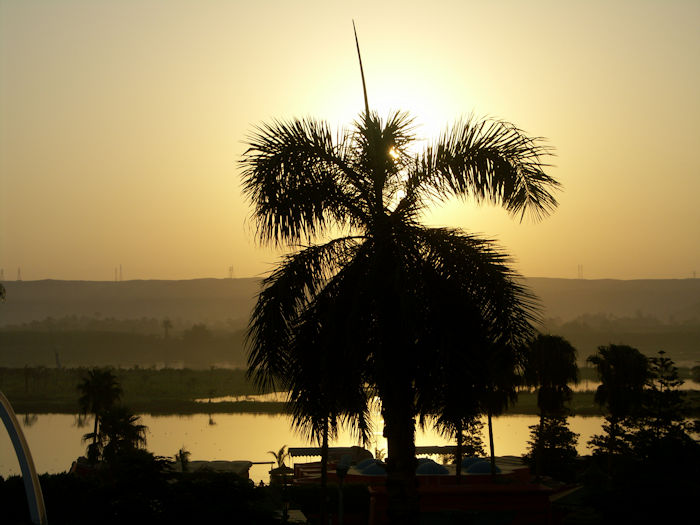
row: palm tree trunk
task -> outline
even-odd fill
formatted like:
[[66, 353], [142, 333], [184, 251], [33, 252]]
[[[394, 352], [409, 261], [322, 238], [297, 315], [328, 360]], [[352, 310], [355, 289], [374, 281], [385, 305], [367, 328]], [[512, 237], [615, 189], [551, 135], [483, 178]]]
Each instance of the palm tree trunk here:
[[535, 480], [539, 481], [541, 476], [542, 458], [544, 447], [544, 436], [543, 438], [544, 430], [544, 414], [540, 412], [539, 429], [535, 451]]
[[489, 409], [487, 413], [488, 424], [488, 428], [490, 448], [490, 452], [491, 474], [495, 475], [496, 471], [495, 456], [494, 444], [492, 424], [492, 414]]
[[462, 420], [460, 419], [457, 425], [457, 440], [456, 463], [456, 477], [458, 484], [461, 479], [462, 453], [463, 439], [463, 435]]
[[324, 416], [323, 421], [322, 441], [321, 454], [321, 491], [320, 508], [321, 524], [325, 525], [327, 522], [327, 481], [328, 459], [328, 418]]
[[608, 477], [609, 487], [612, 487], [613, 469], [613, 457], [615, 453], [618, 425], [618, 419], [615, 417], [611, 417], [610, 429], [610, 433], [608, 447], [608, 456], [607, 460], [608, 466]]
[[96, 446], [97, 441], [97, 437], [98, 425], [99, 417], [97, 413], [95, 413], [94, 423], [93, 434], [93, 446]]
[[417, 482], [415, 471], [416, 467], [414, 434], [415, 430], [414, 414], [412, 408], [413, 393], [410, 382], [404, 382], [403, 389], [394, 384], [394, 392], [383, 400], [383, 416], [385, 424], [385, 435], [388, 444], [387, 475], [386, 485], [388, 498], [388, 523], [395, 525], [414, 524], [419, 524], [419, 508]]

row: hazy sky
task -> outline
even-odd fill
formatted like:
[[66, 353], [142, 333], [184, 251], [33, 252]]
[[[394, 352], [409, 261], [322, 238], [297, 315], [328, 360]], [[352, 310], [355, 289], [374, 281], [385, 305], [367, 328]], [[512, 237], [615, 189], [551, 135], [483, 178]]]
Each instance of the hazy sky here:
[[357, 22], [371, 104], [376, 110], [405, 109], [415, 114], [422, 137], [435, 136], [445, 125], [470, 112], [507, 119], [533, 135], [546, 137], [557, 153], [551, 173], [563, 184], [558, 211], [541, 223], [517, 223], [499, 209], [456, 203], [434, 211], [428, 223], [461, 227], [493, 237], [516, 259], [516, 268], [527, 276], [576, 277], [579, 263], [586, 278], [685, 278], [700, 270], [700, 11], [699, 1], [424, 1], [368, 2], [300, 1], [0, 0], [0, 263], [6, 280], [14, 280], [20, 266], [23, 279], [113, 279], [115, 267], [122, 263], [124, 279], [178, 279], [227, 276], [231, 264], [237, 278], [268, 272], [277, 255], [256, 245], [247, 204], [240, 195], [238, 162], [251, 126], [275, 118], [315, 116], [339, 126], [349, 124], [364, 107], [350, 20]]

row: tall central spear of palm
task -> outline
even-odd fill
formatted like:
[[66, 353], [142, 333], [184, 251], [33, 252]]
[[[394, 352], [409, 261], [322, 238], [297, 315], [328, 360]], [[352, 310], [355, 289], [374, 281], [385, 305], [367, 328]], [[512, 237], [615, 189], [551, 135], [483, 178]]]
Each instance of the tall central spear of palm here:
[[365, 118], [369, 120], [370, 114], [367, 92], [366, 84], [362, 62], [360, 48], [355, 23], [353, 19], [353, 29], [358, 57], [362, 82], [364, 99], [365, 107]]
[[[380, 396], [388, 449], [387, 468], [388, 511], [391, 523], [417, 523], [418, 515], [415, 469], [415, 416], [434, 413], [444, 403], [443, 386], [472, 377], [476, 393], [487, 378], [476, 369], [481, 366], [499, 378], [510, 374], [493, 366], [514, 368], [522, 362], [523, 350], [532, 335], [531, 323], [536, 317], [534, 298], [520, 285], [506, 258], [491, 242], [457, 229], [424, 227], [419, 220], [431, 204], [457, 198], [501, 205], [513, 215], [543, 217], [557, 205], [552, 192], [559, 184], [544, 172], [549, 148], [505, 121], [462, 119], [419, 154], [408, 152], [414, 138], [410, 116], [396, 111], [385, 120], [369, 110], [362, 67], [365, 112], [350, 129], [334, 133], [327, 123], [312, 119], [277, 121], [257, 127], [247, 140], [248, 147], [241, 161], [244, 193], [251, 202], [259, 241], [293, 248], [264, 281], [248, 327], [249, 374], [260, 387], [289, 390], [294, 422], [318, 438], [320, 431], [333, 431], [337, 422], [347, 421], [362, 432], [367, 430], [368, 392]], [[452, 370], [456, 364], [471, 373], [461, 376]]]

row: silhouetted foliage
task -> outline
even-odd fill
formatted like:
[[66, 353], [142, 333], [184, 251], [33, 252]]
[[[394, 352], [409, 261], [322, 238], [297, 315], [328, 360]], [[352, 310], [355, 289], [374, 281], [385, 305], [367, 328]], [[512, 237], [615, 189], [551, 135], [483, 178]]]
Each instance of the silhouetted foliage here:
[[[579, 435], [569, 429], [567, 418], [562, 416], [543, 416], [539, 424], [530, 426], [530, 439], [528, 443], [528, 451], [523, 458], [531, 469], [539, 469], [542, 474], [550, 476], [560, 480], [569, 482], [575, 480], [576, 470], [576, 460], [577, 456], [576, 445]], [[541, 455], [538, 461], [537, 454]]]
[[[449, 352], [516, 354], [532, 332], [533, 300], [490, 242], [454, 229], [423, 227], [418, 220], [431, 203], [454, 197], [498, 204], [514, 215], [544, 216], [557, 204], [550, 191], [558, 186], [543, 170], [549, 149], [506, 122], [470, 119], [458, 123], [423, 152], [414, 155], [409, 148], [414, 141], [411, 119], [404, 113], [392, 113], [386, 121], [368, 111], [356, 121], [353, 129], [335, 135], [327, 124], [310, 119], [261, 125], [248, 140], [249, 147], [243, 157], [243, 187], [253, 206], [258, 239], [274, 245], [308, 245], [286, 257], [264, 283], [250, 323], [250, 374], [261, 387], [277, 384], [286, 387], [299, 376], [308, 381], [314, 375], [293, 366], [297, 349], [319, 356], [332, 354], [332, 362], [344, 365], [334, 377], [336, 388], [358, 393], [366, 384], [375, 389], [381, 399], [389, 451], [387, 464], [390, 513], [394, 520], [416, 520], [414, 418], [420, 406], [434, 406], [427, 398], [416, 406], [416, 396], [429, 396], [441, 375], [439, 364]], [[442, 319], [446, 304], [463, 314], [462, 322], [446, 326]], [[342, 404], [335, 409], [357, 419], [356, 406]], [[323, 244], [314, 243], [339, 232], [344, 235]]]
[[[97, 442], [100, 446], [101, 457], [109, 463], [120, 461], [123, 456], [146, 445], [146, 435], [147, 427], [139, 423], [140, 417], [133, 414], [125, 406], [115, 406], [104, 412]], [[89, 433], [86, 437], [91, 437]]]
[[[686, 420], [687, 408], [683, 393], [677, 389], [682, 384], [673, 361], [660, 352], [657, 357], [645, 359], [643, 391], [639, 394], [635, 388], [622, 406], [626, 407], [626, 416], [619, 412], [616, 421], [608, 416], [603, 428], [607, 435], [595, 436], [591, 443], [600, 451], [608, 450], [607, 466], [597, 465], [602, 470], [607, 470], [606, 490], [597, 496], [594, 503], [609, 522], [620, 522], [622, 508], [626, 511], [625, 519], [633, 519], [637, 522], [678, 521], [681, 516], [680, 507], [665, 508], [665, 512], [642, 503], [650, 499], [657, 501], [689, 501], [700, 488], [700, 446], [689, 434], [693, 426]], [[617, 359], [617, 373], [637, 378], [643, 373], [638, 357], [627, 349], [622, 359]], [[615, 437], [614, 448], [611, 455], [611, 436]], [[600, 457], [595, 455], [591, 458], [594, 462]]]
[[82, 414], [92, 413], [94, 417], [94, 426], [93, 431], [84, 435], [83, 440], [90, 441], [87, 452], [88, 459], [94, 463], [103, 459], [110, 464], [121, 462], [122, 458], [138, 449], [146, 444], [146, 427], [138, 422], [140, 417], [133, 414], [125, 406], [117, 404], [122, 395], [122, 389], [115, 376], [110, 370], [92, 369], [78, 385], [78, 389], [82, 394], [79, 402]]
[[284, 445], [277, 451], [268, 451], [269, 454], [273, 455], [278, 467], [286, 466], [285, 463], [289, 455], [286, 444]]
[[461, 437], [459, 428], [453, 429], [447, 426], [443, 427], [443, 433], [457, 440], [458, 448], [456, 454], [448, 454], [443, 456], [443, 461], [450, 463], [455, 464], [457, 475], [461, 476], [461, 463], [464, 457], [486, 457], [485, 445], [482, 438], [484, 423], [478, 416], [470, 419], [463, 419], [461, 422]]
[[691, 375], [692, 381], [696, 383], [700, 383], [700, 366], [694, 366], [691, 370]]
[[[631, 416], [626, 417], [620, 427], [617, 451], [625, 453], [616, 455], [613, 471], [608, 463], [608, 482], [602, 485], [598, 484], [592, 491], [591, 503], [599, 512], [604, 523], [632, 522], [637, 523], [679, 523], [686, 520], [693, 502], [700, 490], [700, 445], [689, 434], [693, 426], [685, 419], [686, 409], [684, 394], [677, 389], [682, 384], [672, 360], [665, 356], [665, 352], [660, 352], [657, 356], [649, 359], [648, 373], [640, 404]], [[593, 469], [606, 470], [602, 464], [595, 464], [601, 457], [593, 455]], [[596, 445], [601, 448], [606, 446], [604, 436], [596, 436]]]
[[100, 425], [105, 413], [111, 409], [121, 398], [122, 390], [116, 378], [111, 370], [94, 368], [88, 371], [86, 375], [77, 387], [80, 395], [78, 402], [82, 415], [92, 414], [94, 418], [94, 426], [93, 431], [89, 436], [92, 442], [88, 449], [88, 458], [94, 461], [99, 457], [99, 449]]
[[649, 376], [648, 363], [647, 358], [634, 348], [623, 345], [600, 346], [597, 354], [588, 358], [589, 362], [595, 366], [602, 384], [596, 389], [595, 402], [607, 411], [603, 428], [604, 434], [594, 436], [591, 442], [597, 452], [605, 449], [612, 463], [612, 456], [628, 453], [630, 448], [626, 440], [628, 428], [639, 413], [642, 405], [643, 390]]
[[174, 461], [178, 464], [182, 472], [184, 473], [188, 471], [191, 453], [183, 446], [177, 452], [174, 457]]
[[[50, 524], [56, 525], [91, 525], [97, 523], [111, 525], [135, 524], [164, 525], [189, 525], [195, 523], [234, 523], [244, 525], [271, 525], [280, 521], [274, 517], [275, 502], [268, 487], [258, 488], [249, 480], [230, 473], [198, 472], [175, 476], [168, 469], [167, 462], [143, 450], [135, 450], [112, 468], [98, 471], [90, 476], [77, 476], [73, 474], [43, 474], [40, 478]], [[5, 481], [0, 478], [0, 504], [3, 510], [3, 524], [30, 524], [21, 477], [14, 476]]]
[[649, 374], [643, 394], [641, 410], [631, 426], [629, 440], [632, 454], [641, 460], [659, 462], [685, 461], [681, 458], [687, 455], [694, 455], [690, 451], [695, 447], [700, 448], [693, 440], [690, 434], [694, 429], [694, 425], [688, 421], [688, 405], [685, 394], [678, 388], [683, 384], [673, 361], [661, 350], [656, 357], [649, 358]]
[[[540, 415], [539, 428], [531, 433], [532, 440], [530, 444], [532, 448], [529, 454], [537, 477], [542, 473], [550, 473], [557, 468], [557, 457], [562, 463], [559, 475], [563, 475], [573, 467], [569, 461], [566, 465], [564, 459], [570, 455], [572, 450], [575, 458], [576, 436], [569, 431], [566, 422], [566, 404], [572, 398], [572, 391], [569, 385], [578, 382], [578, 367], [576, 362], [577, 354], [576, 349], [565, 339], [559, 336], [539, 334], [530, 345], [528, 349], [525, 370], [525, 380], [528, 385], [537, 388], [537, 401]], [[556, 448], [548, 450], [550, 446]]]
[[101, 319], [70, 316], [58, 319], [48, 319], [17, 327], [3, 327], [0, 331], [0, 345], [4, 350], [0, 358], [1, 363], [16, 366], [27, 364], [55, 364], [47, 349], [53, 349], [59, 356], [62, 363], [69, 366], [83, 365], [145, 367], [168, 365], [172, 367], [208, 367], [212, 365], [245, 366], [244, 330], [221, 322], [214, 326], [197, 323], [190, 326], [178, 319], [168, 331], [168, 337], [164, 337], [164, 326], [156, 319]]
[[567, 340], [560, 336], [539, 334], [530, 345], [528, 349], [525, 371], [525, 380], [528, 385], [538, 389], [538, 405], [542, 414], [546, 416], [560, 415], [565, 412], [565, 405], [571, 399], [572, 393], [570, 385], [578, 383], [578, 377], [577, 354], [576, 350]]
[[182, 338], [185, 344], [192, 346], [208, 343], [212, 338], [214, 336], [204, 323], [199, 323], [194, 325], [189, 329], [185, 330], [182, 335]]

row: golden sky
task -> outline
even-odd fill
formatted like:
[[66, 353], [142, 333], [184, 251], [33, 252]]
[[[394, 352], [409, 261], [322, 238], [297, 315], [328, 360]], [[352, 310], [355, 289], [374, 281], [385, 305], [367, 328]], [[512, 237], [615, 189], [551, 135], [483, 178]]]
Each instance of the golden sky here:
[[239, 186], [238, 165], [245, 137], [254, 125], [276, 118], [314, 116], [338, 126], [349, 124], [364, 107], [351, 23], [357, 22], [371, 107], [376, 110], [405, 109], [415, 114], [421, 137], [432, 137], [456, 119], [470, 113], [507, 119], [531, 134], [546, 137], [557, 153], [551, 172], [564, 186], [557, 212], [539, 224], [516, 222], [499, 209], [456, 203], [434, 210], [429, 223], [460, 227], [495, 238], [514, 258], [517, 270], [528, 276], [575, 277], [581, 264], [586, 278], [685, 278], [700, 270], [700, 11], [699, 1], [397, 1], [331, 1], [0, 0], [0, 265], [7, 281], [14, 279], [20, 266], [23, 279], [110, 280], [121, 263], [124, 279], [181, 279], [228, 276], [229, 265], [237, 277], [260, 275], [271, 268], [278, 255], [257, 246]]

